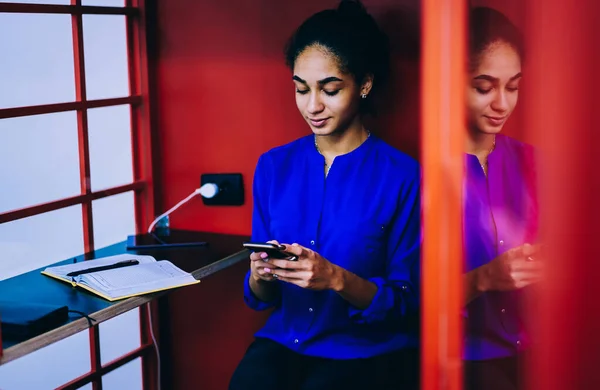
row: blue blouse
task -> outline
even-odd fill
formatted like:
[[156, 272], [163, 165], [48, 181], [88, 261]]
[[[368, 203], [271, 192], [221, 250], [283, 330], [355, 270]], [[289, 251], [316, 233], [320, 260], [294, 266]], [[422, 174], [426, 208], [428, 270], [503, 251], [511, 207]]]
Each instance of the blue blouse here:
[[[476, 156], [466, 155], [466, 172], [464, 190], [464, 234], [466, 271], [470, 271], [487, 263], [508, 250], [526, 243], [534, 244], [538, 243], [538, 213], [536, 159], [533, 147], [506, 136], [499, 134], [496, 138], [496, 147], [488, 157], [488, 171], [486, 177]], [[529, 348], [532, 342], [526, 302], [534, 298], [527, 288], [507, 292], [491, 291], [483, 294], [469, 303], [465, 309], [465, 324], [464, 355], [466, 360], [483, 360], [513, 356]]]
[[314, 250], [333, 263], [373, 282], [379, 288], [369, 307], [363, 310], [354, 307], [332, 290], [314, 291], [276, 280], [280, 288], [277, 300], [269, 303], [259, 300], [249, 288], [249, 272], [246, 277], [244, 297], [248, 306], [256, 310], [274, 309], [265, 325], [255, 336], [271, 339], [301, 354], [326, 358], [345, 359], [371, 357], [407, 347], [418, 347], [418, 319], [420, 266], [420, 167], [416, 161], [372, 135], [352, 152], [336, 157], [326, 178], [324, 172], [324, 159], [316, 149], [312, 135], [271, 150], [260, 157], [255, 172], [252, 241], [263, 242], [274, 239], [282, 243], [297, 243]]

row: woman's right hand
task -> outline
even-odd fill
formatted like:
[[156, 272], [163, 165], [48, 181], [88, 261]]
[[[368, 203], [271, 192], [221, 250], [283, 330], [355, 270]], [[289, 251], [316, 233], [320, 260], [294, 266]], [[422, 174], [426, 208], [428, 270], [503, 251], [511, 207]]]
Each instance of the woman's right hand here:
[[538, 248], [529, 244], [525, 244], [522, 246], [514, 248], [504, 253], [491, 261], [487, 264], [481, 267], [479, 275], [480, 292], [491, 291], [510, 291], [520, 289], [532, 284], [539, 282], [542, 278], [544, 263], [536, 256], [540, 253]]
[[[268, 257], [267, 253], [263, 252], [255, 252], [250, 255], [251, 277], [257, 282], [263, 282], [261, 281], [271, 282], [275, 280], [271, 272], [272, 266], [268, 262]], [[272, 240], [267, 242], [278, 245], [280, 244], [276, 241]]]

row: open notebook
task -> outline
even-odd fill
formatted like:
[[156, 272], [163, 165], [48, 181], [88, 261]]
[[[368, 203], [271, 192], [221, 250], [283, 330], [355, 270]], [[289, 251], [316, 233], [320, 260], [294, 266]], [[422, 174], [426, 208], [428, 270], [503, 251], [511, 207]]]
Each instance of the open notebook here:
[[[145, 294], [192, 284], [199, 283], [191, 274], [183, 271], [167, 260], [157, 261], [153, 256], [122, 254], [60, 266], [49, 267], [42, 271], [43, 274], [85, 289], [109, 301], [113, 301], [133, 296]], [[139, 264], [118, 268], [93, 272], [75, 276], [67, 276], [69, 273], [102, 266], [111, 265], [126, 260], [137, 260]]]

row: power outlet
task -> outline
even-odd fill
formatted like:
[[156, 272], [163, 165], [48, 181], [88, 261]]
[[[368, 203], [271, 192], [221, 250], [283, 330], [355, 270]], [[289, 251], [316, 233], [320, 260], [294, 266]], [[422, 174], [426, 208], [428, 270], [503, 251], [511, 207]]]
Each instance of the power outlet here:
[[208, 199], [201, 197], [205, 205], [223, 205], [238, 206], [244, 204], [244, 191], [242, 174], [236, 173], [228, 173], [226, 174], [201, 174], [201, 185], [208, 183], [214, 183], [219, 187], [219, 191], [215, 197]]

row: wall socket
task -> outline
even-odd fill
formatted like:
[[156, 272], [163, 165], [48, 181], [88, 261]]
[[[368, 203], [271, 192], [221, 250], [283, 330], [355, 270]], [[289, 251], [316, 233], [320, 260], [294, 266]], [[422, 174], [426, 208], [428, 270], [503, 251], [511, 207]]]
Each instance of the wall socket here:
[[219, 188], [219, 192], [215, 197], [208, 199], [201, 197], [205, 205], [236, 206], [244, 205], [244, 191], [242, 174], [238, 173], [226, 173], [222, 174], [210, 173], [210, 174], [201, 174], [201, 185], [208, 183], [215, 183]]

